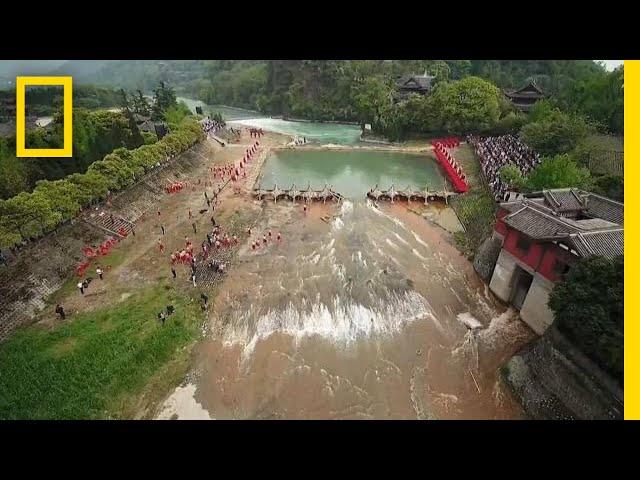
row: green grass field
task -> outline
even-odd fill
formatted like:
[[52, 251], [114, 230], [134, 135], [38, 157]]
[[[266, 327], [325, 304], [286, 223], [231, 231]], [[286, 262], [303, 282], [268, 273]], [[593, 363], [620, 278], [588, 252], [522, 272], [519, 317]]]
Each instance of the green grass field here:
[[[141, 397], [151, 388], [155, 391], [165, 393], [181, 377], [175, 364], [186, 364], [187, 348], [197, 337], [204, 319], [198, 303], [179, 296], [173, 288], [158, 285], [135, 293], [130, 298], [111, 307], [67, 318], [67, 322], [48, 331], [36, 325], [19, 331], [0, 346], [0, 419], [69, 419], [128, 418], [134, 414]], [[174, 305], [177, 311], [168, 318], [163, 328], [155, 315], [168, 304]]]
[[460, 146], [456, 151], [455, 156], [462, 166], [470, 182], [471, 188], [467, 193], [457, 196], [450, 202], [465, 230], [464, 232], [457, 232], [454, 236], [458, 246], [468, 258], [472, 259], [483, 241], [491, 234], [494, 227], [497, 206], [488, 188], [482, 179], [480, 165], [471, 147], [465, 144]]

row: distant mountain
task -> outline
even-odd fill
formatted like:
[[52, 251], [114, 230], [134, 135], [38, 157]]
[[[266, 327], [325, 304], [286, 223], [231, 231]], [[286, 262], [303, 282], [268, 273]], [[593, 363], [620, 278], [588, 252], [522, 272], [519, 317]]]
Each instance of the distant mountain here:
[[73, 76], [74, 80], [79, 83], [88, 83], [87, 80], [92, 80], [96, 78], [96, 74], [110, 63], [114, 63], [117, 61], [97, 60], [69, 60], [64, 63], [51, 72], [52, 75], [58, 75]]
[[0, 60], [0, 76], [5, 77], [13, 77], [23, 75], [43, 75], [48, 74], [53, 70], [67, 62], [67, 60]]

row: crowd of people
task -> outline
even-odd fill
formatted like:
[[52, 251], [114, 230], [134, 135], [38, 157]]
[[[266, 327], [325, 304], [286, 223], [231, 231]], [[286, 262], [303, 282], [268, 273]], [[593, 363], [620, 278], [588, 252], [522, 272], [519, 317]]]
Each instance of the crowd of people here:
[[166, 193], [171, 194], [176, 193], [182, 190], [186, 185], [186, 182], [174, 181], [173, 182], [169, 183], [165, 188]]
[[208, 135], [215, 135], [215, 133], [226, 126], [226, 122], [219, 122], [208, 117], [202, 121], [203, 131]]
[[480, 161], [482, 170], [489, 185], [496, 201], [504, 201], [509, 195], [509, 186], [500, 177], [500, 172], [503, 167], [510, 164], [516, 166], [524, 176], [528, 175], [540, 162], [539, 154], [531, 149], [516, 137], [512, 135], [481, 137], [471, 135], [466, 138], [468, 142], [473, 148]]
[[[190, 279], [196, 287], [196, 272], [200, 264], [220, 274], [226, 272], [227, 266], [216, 254], [239, 245], [239, 238], [230, 232], [225, 232], [212, 215], [211, 220], [211, 229], [207, 229], [206, 237], [200, 245], [200, 252], [195, 248], [193, 243], [188, 236], [184, 236], [184, 246], [174, 250], [169, 255], [172, 278], [177, 278], [176, 268], [181, 264], [190, 266]], [[209, 179], [193, 181], [174, 181], [168, 184], [165, 188], [166, 193], [176, 193], [191, 185], [195, 192], [196, 186], [204, 186], [204, 198], [208, 207], [200, 210], [201, 214], [214, 209], [218, 202], [218, 197], [226, 180], [235, 182], [247, 177], [247, 167], [259, 150], [260, 141], [256, 140], [245, 151], [241, 159], [237, 162], [209, 167]], [[79, 266], [76, 272], [79, 277], [84, 277], [86, 271], [90, 266], [90, 260], [96, 256], [106, 254], [117, 240], [111, 239], [108, 244], [93, 248], [87, 247], [83, 251], [88, 260]], [[205, 132], [211, 133], [225, 125], [210, 119], [205, 119], [202, 124]], [[92, 280], [89, 276], [81, 280], [77, 285], [80, 294], [84, 294]], [[163, 237], [166, 233], [165, 225], [162, 221], [162, 212], [158, 208], [157, 213], [158, 224]], [[166, 248], [162, 238], [158, 238], [157, 247], [160, 255], [164, 257]], [[195, 235], [197, 232], [196, 223], [193, 212], [189, 208], [188, 215]], [[247, 129], [252, 138], [264, 135], [263, 129]], [[272, 232], [268, 231], [263, 237], [262, 243], [266, 244], [272, 240]], [[208, 186], [213, 186], [218, 183], [210, 198], [207, 190]], [[98, 266], [96, 273], [101, 280], [103, 277], [104, 271]], [[60, 308], [55, 311], [64, 319], [63, 307], [59, 305]], [[255, 241], [251, 243], [254, 250], [261, 245], [259, 241]], [[167, 312], [166, 316], [157, 316], [164, 323], [165, 318], [171, 313]], [[276, 237], [278, 242], [283, 238], [279, 232]], [[126, 237], [126, 230], [122, 236]], [[250, 228], [248, 234], [250, 238]]]
[[[262, 247], [266, 248], [270, 242], [274, 241], [274, 237], [271, 228], [263, 235], [262, 239], [258, 238], [251, 242], [251, 247], [253, 251], [258, 250]], [[279, 231], [275, 236], [275, 240], [279, 245], [282, 241], [282, 235]], [[247, 233], [250, 237], [253, 234], [251, 228], [247, 228]], [[306, 212], [306, 205], [305, 207], [305, 214]]]
[[[174, 279], [178, 276], [174, 266], [178, 264], [190, 265], [191, 270], [191, 280], [196, 287], [196, 274], [198, 265], [202, 263], [217, 273], [225, 273], [226, 265], [214, 256], [213, 252], [220, 252], [238, 245], [239, 241], [237, 236], [223, 231], [222, 227], [216, 223], [215, 218], [211, 216], [211, 229], [207, 231], [206, 236], [200, 246], [201, 252], [196, 252], [192, 241], [186, 235], [184, 247], [177, 249], [170, 254], [171, 271]], [[248, 165], [258, 151], [260, 142], [256, 139], [251, 146], [246, 149], [242, 157], [238, 162], [215, 165], [209, 168], [209, 174], [212, 179], [211, 184], [215, 182], [236, 181], [247, 177]], [[221, 184], [215, 189], [211, 199], [205, 190], [210, 181], [205, 180], [204, 196], [208, 207], [213, 210], [218, 201], [218, 196], [222, 190]], [[247, 129], [252, 137], [263, 136], [263, 131], [259, 129]], [[161, 239], [158, 239], [158, 247], [160, 254], [164, 254], [165, 246]], [[192, 224], [194, 234], [198, 233], [195, 220]], [[194, 215], [189, 208], [188, 217], [191, 221]], [[200, 210], [201, 215], [208, 211], [207, 207]], [[165, 232], [164, 225], [160, 225], [164, 236]], [[193, 186], [202, 184], [201, 179]], [[278, 240], [282, 236], [278, 234]]]

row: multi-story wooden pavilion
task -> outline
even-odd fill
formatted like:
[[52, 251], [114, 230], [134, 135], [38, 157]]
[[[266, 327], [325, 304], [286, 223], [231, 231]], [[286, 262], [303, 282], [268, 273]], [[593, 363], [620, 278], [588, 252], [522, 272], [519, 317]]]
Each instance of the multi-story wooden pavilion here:
[[506, 97], [510, 100], [515, 107], [521, 111], [528, 112], [538, 100], [545, 99], [545, 95], [541, 89], [532, 80], [527, 85], [520, 89], [515, 91], [505, 92]]

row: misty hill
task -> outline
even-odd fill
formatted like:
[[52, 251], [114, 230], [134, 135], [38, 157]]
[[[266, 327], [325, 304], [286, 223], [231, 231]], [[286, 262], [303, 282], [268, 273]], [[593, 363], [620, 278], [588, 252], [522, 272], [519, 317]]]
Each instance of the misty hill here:
[[21, 75], [43, 75], [48, 74], [53, 70], [68, 62], [65, 60], [0, 60], [0, 76], [5, 77], [13, 77]]

